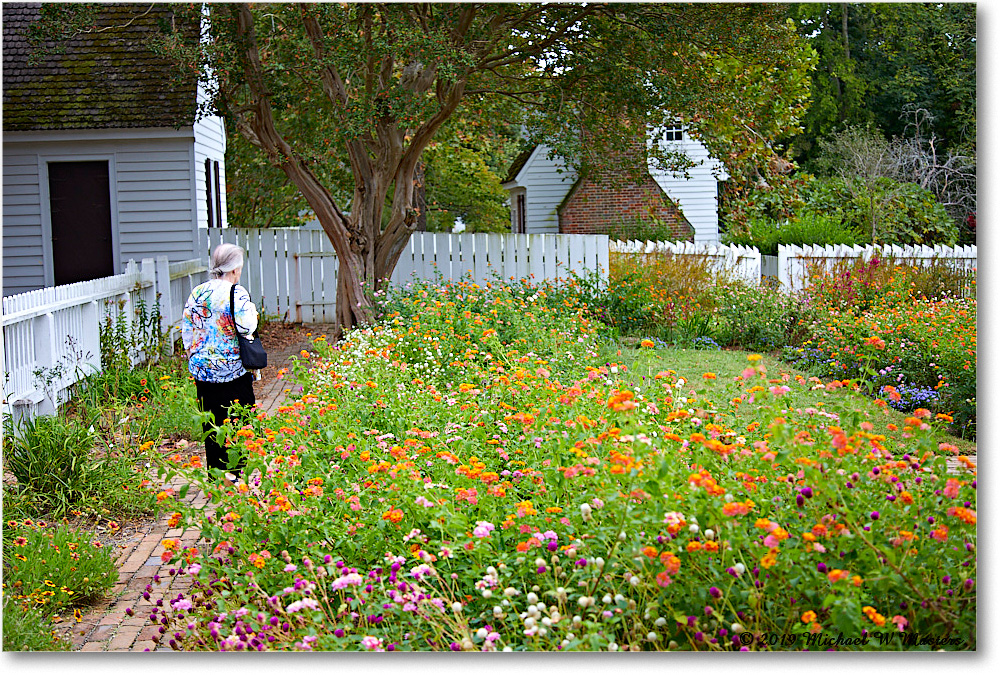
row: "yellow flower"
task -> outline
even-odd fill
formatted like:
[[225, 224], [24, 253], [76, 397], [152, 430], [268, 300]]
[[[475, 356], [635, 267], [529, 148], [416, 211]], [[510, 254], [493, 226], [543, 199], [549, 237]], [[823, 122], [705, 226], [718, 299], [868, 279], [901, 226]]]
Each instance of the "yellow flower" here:
[[654, 342], [653, 341], [648, 339], [645, 339], [640, 342], [640, 346], [644, 348], [651, 348], [655, 346]]
[[752, 354], [747, 357], [747, 359], [752, 363], [754, 363], [761, 360], [762, 356], [759, 354]]
[[802, 622], [808, 624], [813, 622], [816, 620], [817, 616], [815, 612], [810, 610], [802, 614], [801, 619]]

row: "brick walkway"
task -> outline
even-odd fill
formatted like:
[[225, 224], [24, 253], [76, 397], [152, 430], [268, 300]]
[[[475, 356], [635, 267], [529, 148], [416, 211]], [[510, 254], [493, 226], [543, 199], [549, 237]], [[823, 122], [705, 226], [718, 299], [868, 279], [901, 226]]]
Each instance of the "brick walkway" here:
[[[205, 548], [199, 531], [170, 528], [167, 522], [171, 514], [165, 513], [157, 521], [146, 524], [129, 539], [119, 543], [120, 551], [115, 562], [120, 578], [107, 597], [84, 614], [79, 622], [71, 621], [55, 629], [69, 640], [74, 651], [171, 651], [167, 644], [159, 645], [152, 639], [163, 632], [161, 625], [150, 622], [150, 615], [158, 600], [163, 599], [166, 605], [170, 595], [186, 590], [192, 582], [187, 575], [170, 574], [178, 568], [177, 562], [163, 563], [160, 557], [164, 550], [161, 543], [165, 538], [180, 539], [180, 548], [194, 546]], [[270, 412], [282, 404], [291, 385], [287, 379], [274, 379], [254, 385], [259, 409]], [[269, 360], [277, 368], [285, 367], [291, 356], [309, 348], [313, 338], [321, 333], [323, 326], [309, 327], [313, 335], [306, 341], [290, 346], [275, 354], [269, 354]], [[202, 508], [211, 513], [215, 509], [202, 490], [191, 489], [182, 501], [191, 507]], [[180, 477], [160, 487], [173, 488], [175, 492], [185, 484]], [[203, 445], [190, 445], [185, 454], [197, 451], [204, 457]], [[134, 616], [126, 615], [126, 608], [133, 608]], [[150, 595], [148, 600], [142, 597], [147, 588]]]

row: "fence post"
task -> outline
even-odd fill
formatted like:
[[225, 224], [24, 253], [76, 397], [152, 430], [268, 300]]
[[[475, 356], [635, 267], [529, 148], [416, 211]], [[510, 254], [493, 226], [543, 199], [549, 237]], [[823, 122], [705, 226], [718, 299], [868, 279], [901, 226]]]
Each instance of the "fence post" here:
[[169, 261], [167, 256], [157, 256], [154, 265], [155, 269], [154, 296], [159, 295], [159, 303], [161, 315], [159, 328], [162, 334], [166, 336], [168, 353], [173, 354], [172, 326], [180, 318], [174, 315], [174, 308], [169, 267]]
[[[55, 366], [55, 357], [57, 353], [54, 319], [52, 312], [48, 312], [37, 317], [33, 321], [34, 350], [36, 361], [36, 367], [43, 379], [51, 375], [48, 371]], [[45, 415], [56, 412], [56, 403], [57, 391], [53, 388], [51, 393], [43, 381], [41, 385], [45, 395], [38, 403], [37, 413]]]
[[294, 255], [294, 276], [292, 305], [294, 305], [295, 313], [295, 323], [302, 323], [302, 294], [300, 270], [300, 256], [298, 251]]

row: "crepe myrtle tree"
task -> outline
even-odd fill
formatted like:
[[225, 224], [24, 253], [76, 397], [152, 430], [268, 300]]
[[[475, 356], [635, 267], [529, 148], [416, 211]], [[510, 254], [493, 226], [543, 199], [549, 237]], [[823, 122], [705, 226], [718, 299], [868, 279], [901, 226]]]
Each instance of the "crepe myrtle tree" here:
[[[523, 123], [529, 142], [544, 141], [580, 169], [620, 160], [639, 135], [680, 118], [736, 176], [770, 156], [769, 140], [795, 129], [808, 99], [808, 72], [813, 54], [783, 17], [782, 8], [764, 4], [533, 4], [221, 3], [173, 6], [178, 21], [166, 26], [157, 47], [191, 73], [196, 68], [211, 90], [209, 110], [222, 115], [301, 191], [332, 243], [339, 260], [337, 318], [342, 330], [374, 321], [373, 293], [386, 283], [418, 222], [414, 179], [422, 155], [446, 121], [457, 113]], [[197, 42], [175, 27], [204, 17], [202, 36]], [[323, 177], [339, 173], [330, 167], [343, 167], [351, 177], [346, 189]], [[651, 158], [670, 162], [653, 143]]]

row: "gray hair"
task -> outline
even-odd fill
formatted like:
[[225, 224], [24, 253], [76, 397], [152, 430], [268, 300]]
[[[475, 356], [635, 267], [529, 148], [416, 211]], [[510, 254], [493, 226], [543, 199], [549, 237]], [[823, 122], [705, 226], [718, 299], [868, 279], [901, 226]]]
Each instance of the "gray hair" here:
[[213, 278], [220, 278], [225, 274], [238, 268], [243, 266], [244, 263], [245, 253], [243, 249], [235, 244], [223, 243], [214, 249], [211, 256], [211, 265], [209, 272]]

